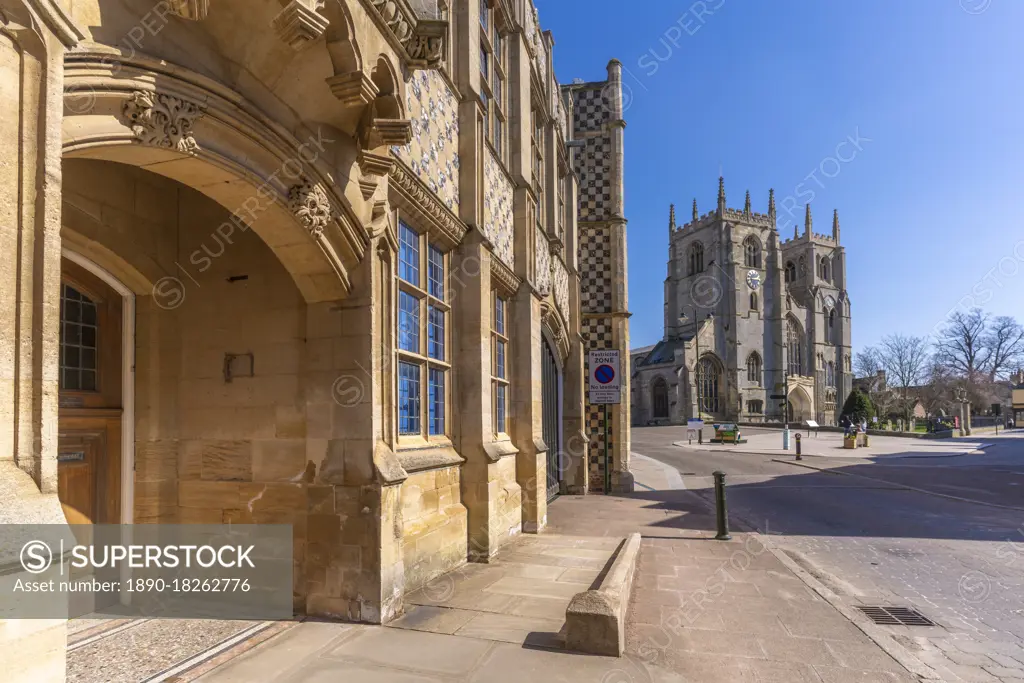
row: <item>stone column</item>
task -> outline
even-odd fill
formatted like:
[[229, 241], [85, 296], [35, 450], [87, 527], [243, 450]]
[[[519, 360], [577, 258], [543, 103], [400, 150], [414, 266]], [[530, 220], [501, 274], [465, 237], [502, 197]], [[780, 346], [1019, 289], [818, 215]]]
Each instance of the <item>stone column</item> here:
[[[0, 166], [0, 445], [0, 523], [66, 523], [57, 495], [59, 356], [59, 305], [61, 266], [61, 125], [64, 105], [63, 60], [65, 50], [74, 46], [83, 35], [50, 0], [9, 0], [4, 2], [0, 36], [0, 150], [6, 162]], [[11, 682], [63, 681], [65, 677], [66, 622], [62, 620], [0, 620], [0, 668]]]
[[[491, 325], [492, 313], [491, 252], [477, 230], [467, 235], [455, 253], [453, 292], [455, 299], [455, 329], [453, 335], [458, 372], [454, 402], [454, 421], [456, 449], [465, 460], [461, 476], [462, 499], [468, 513], [469, 557], [470, 561], [487, 562], [508, 538], [522, 529], [520, 485], [516, 482], [516, 449], [510, 440], [496, 440], [491, 395]], [[512, 329], [520, 322], [516, 319], [510, 322]], [[510, 414], [509, 419], [514, 422], [519, 416]]]
[[353, 292], [343, 301], [310, 305], [307, 310], [306, 419], [309, 515], [304, 529], [296, 526], [296, 563], [306, 582], [306, 612], [311, 615], [374, 623], [387, 622], [402, 610], [404, 571], [401, 548], [403, 534], [399, 490], [406, 476], [392, 449], [390, 398], [393, 381], [393, 299], [392, 252], [377, 238], [352, 276]]
[[633, 477], [630, 471], [630, 433], [629, 404], [630, 390], [629, 357], [630, 342], [628, 300], [628, 281], [626, 235], [626, 221], [624, 215], [624, 133], [626, 125], [623, 117], [622, 64], [614, 58], [608, 65], [607, 100], [611, 110], [607, 124], [612, 150], [611, 164], [612, 186], [609, 224], [611, 257], [613, 347], [620, 350], [620, 373], [622, 380], [622, 403], [611, 408], [610, 422], [612, 451], [611, 456], [611, 485], [614, 492], [633, 492]]
[[[547, 452], [558, 447], [556, 443], [545, 443], [543, 439], [543, 406], [541, 305], [533, 287], [524, 283], [513, 300], [510, 330], [512, 350], [511, 371], [512, 423], [514, 442], [519, 451], [516, 457], [516, 478], [522, 493], [522, 522], [524, 532], [536, 533], [547, 524]], [[547, 242], [536, 246], [547, 250]]]

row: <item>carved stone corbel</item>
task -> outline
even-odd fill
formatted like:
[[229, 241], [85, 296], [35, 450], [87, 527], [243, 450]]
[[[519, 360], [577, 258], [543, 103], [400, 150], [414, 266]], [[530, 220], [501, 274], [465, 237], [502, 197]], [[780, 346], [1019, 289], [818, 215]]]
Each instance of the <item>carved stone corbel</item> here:
[[412, 128], [411, 121], [406, 119], [381, 118], [377, 117], [378, 109], [376, 99], [365, 111], [360, 127], [359, 138], [361, 148], [365, 150], [372, 150], [382, 146], [404, 146], [412, 140]]
[[325, 191], [319, 184], [315, 184], [306, 178], [302, 183], [292, 187], [289, 191], [288, 198], [289, 208], [298, 220], [314, 239], [319, 239], [332, 219], [333, 213], [330, 202]]
[[364, 198], [368, 200], [376, 190], [382, 177], [388, 175], [394, 167], [395, 163], [394, 158], [389, 154], [378, 154], [365, 150], [360, 150], [356, 159], [362, 174], [359, 184]]
[[205, 19], [208, 13], [210, 0], [168, 0], [168, 4], [171, 11], [177, 15], [183, 18], [197, 21]]
[[378, 88], [369, 77], [360, 70], [328, 77], [326, 81], [335, 97], [347, 108], [363, 108], [375, 100], [379, 92]]
[[201, 108], [196, 104], [171, 95], [144, 91], [135, 91], [124, 104], [122, 112], [139, 143], [157, 147], [173, 149], [185, 154], [194, 155], [200, 150], [194, 137], [193, 126], [203, 115]]
[[295, 50], [301, 50], [325, 33], [329, 24], [328, 20], [317, 12], [324, 7], [324, 0], [291, 0], [273, 20], [273, 26], [280, 38]]

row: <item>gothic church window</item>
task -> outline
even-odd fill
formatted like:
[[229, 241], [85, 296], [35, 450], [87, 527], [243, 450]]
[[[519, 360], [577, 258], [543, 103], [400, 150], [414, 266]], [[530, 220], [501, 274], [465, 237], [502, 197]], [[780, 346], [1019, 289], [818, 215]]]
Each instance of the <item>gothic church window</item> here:
[[744, 254], [745, 266], [749, 268], [761, 268], [761, 250], [758, 241], [753, 237], [748, 237], [744, 242]]
[[688, 259], [689, 266], [688, 275], [692, 275], [704, 272], [704, 249], [702, 243], [698, 242], [694, 242], [689, 248]]
[[652, 388], [652, 416], [656, 419], [669, 418], [669, 409], [667, 384], [664, 378], [659, 377], [654, 382]]
[[756, 292], [751, 292], [750, 297], [749, 306], [751, 311], [756, 311], [759, 309], [759, 305], [758, 296]]
[[829, 261], [827, 257], [822, 257], [820, 263], [819, 274], [821, 279], [827, 282], [830, 282], [830, 272]]
[[785, 268], [785, 282], [788, 283], [794, 282], [796, 279], [796, 267], [792, 261], [787, 261]]
[[714, 358], [706, 356], [698, 362], [696, 375], [697, 387], [698, 408], [701, 413], [718, 413], [721, 408], [719, 391], [721, 372], [720, 367]]
[[802, 365], [804, 343], [802, 330], [797, 322], [790, 317], [787, 322], [787, 344], [788, 348], [787, 353], [787, 374], [791, 376], [798, 375], [803, 375], [803, 363]]
[[826, 374], [826, 386], [831, 387], [836, 387], [835, 372], [835, 364], [833, 361], [829, 361], [827, 365]]
[[746, 365], [748, 382], [757, 385], [761, 385], [762, 371], [762, 362], [760, 356], [756, 352], [752, 352], [748, 357]]
[[826, 343], [835, 343], [835, 309], [830, 309], [827, 314], [827, 320], [825, 332], [825, 339]]
[[747, 402], [747, 412], [750, 414], [763, 414], [763, 402], [760, 400], [751, 400]]

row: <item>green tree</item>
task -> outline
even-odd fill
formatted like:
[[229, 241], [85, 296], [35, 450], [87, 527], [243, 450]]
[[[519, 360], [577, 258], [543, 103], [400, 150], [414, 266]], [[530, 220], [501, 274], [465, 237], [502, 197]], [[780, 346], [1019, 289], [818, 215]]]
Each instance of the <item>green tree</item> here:
[[875, 414], [875, 410], [868, 395], [855, 388], [850, 394], [843, 406], [842, 415], [848, 416], [852, 420], [857, 423], [863, 420], [871, 421]]

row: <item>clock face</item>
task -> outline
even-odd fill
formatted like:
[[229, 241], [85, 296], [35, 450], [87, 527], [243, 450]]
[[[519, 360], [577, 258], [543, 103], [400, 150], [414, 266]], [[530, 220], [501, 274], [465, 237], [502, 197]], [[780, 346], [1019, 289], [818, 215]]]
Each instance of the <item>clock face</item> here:
[[755, 270], [751, 270], [747, 272], [746, 281], [751, 290], [757, 290], [761, 283], [761, 277], [759, 272]]
[[830, 294], [826, 299], [826, 303], [827, 307], [831, 309], [835, 307], [835, 300]]

